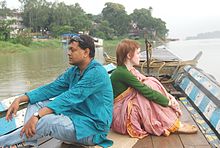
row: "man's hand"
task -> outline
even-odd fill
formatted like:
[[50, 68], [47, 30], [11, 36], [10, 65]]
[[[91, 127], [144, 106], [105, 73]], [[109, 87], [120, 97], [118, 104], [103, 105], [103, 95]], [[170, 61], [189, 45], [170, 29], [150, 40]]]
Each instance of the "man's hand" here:
[[20, 136], [22, 137], [25, 132], [26, 137], [29, 138], [33, 137], [36, 133], [36, 125], [38, 121], [38, 118], [34, 116], [33, 115], [23, 127], [21, 131]]
[[[36, 126], [38, 122], [38, 118], [37, 117], [33, 115], [24, 126], [21, 131], [20, 136], [22, 137], [25, 132], [26, 137], [29, 138], [33, 137], [36, 133]], [[53, 113], [53, 109], [52, 111], [51, 109], [47, 107], [44, 107], [39, 110], [38, 111], [38, 112], [40, 116], [41, 117], [42, 117], [48, 114], [52, 114]]]
[[20, 101], [19, 98], [20, 97], [16, 98], [8, 109], [7, 113], [6, 114], [6, 119], [7, 121], [12, 120], [14, 114], [14, 116], [15, 116], [19, 108]]
[[6, 119], [7, 121], [12, 120], [14, 114], [14, 116], [15, 116], [19, 108], [19, 104], [23, 102], [28, 102], [29, 100], [28, 96], [24, 95], [22, 96], [21, 96], [15, 99], [11, 105], [8, 109], [7, 113], [6, 114]]

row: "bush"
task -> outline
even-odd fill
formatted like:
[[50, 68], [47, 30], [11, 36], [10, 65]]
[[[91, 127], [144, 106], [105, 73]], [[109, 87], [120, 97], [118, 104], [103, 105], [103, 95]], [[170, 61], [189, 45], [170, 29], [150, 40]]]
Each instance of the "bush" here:
[[31, 44], [32, 40], [32, 38], [29, 32], [27, 31], [23, 31], [19, 33], [18, 33], [15, 38], [12, 39], [12, 42], [16, 44], [21, 44], [25, 46], [29, 46]]

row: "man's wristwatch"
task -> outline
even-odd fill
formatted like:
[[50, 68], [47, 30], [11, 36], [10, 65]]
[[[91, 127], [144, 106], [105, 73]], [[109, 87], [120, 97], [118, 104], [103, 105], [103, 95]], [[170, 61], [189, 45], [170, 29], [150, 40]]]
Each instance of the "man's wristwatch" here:
[[38, 120], [41, 118], [38, 112], [35, 112], [33, 115], [38, 118]]

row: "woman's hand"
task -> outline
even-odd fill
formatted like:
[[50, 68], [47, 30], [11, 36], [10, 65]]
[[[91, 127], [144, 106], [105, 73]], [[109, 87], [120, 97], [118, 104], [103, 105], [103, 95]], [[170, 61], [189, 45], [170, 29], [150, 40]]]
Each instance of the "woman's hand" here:
[[182, 110], [181, 112], [180, 106], [176, 99], [172, 96], [170, 96], [170, 98], [168, 106], [170, 106], [176, 113], [178, 117], [182, 115]]
[[38, 118], [34, 116], [33, 115], [23, 127], [21, 131], [20, 136], [22, 137], [25, 132], [26, 137], [29, 138], [33, 137], [36, 133], [36, 125], [38, 121]]

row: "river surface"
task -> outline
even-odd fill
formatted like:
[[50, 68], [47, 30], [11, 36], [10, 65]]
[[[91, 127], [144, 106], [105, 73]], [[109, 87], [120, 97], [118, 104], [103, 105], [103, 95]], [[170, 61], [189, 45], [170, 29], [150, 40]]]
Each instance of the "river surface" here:
[[[67, 51], [61, 48], [59, 49], [55, 49], [39, 50], [33, 51], [26, 53], [12, 54], [0, 55], [0, 101], [6, 98], [24, 93], [41, 85], [46, 84], [53, 80], [65, 71], [69, 67], [67, 55]], [[103, 49], [96, 49], [96, 57], [101, 57], [96, 60], [101, 62], [103, 61], [102, 57]]]
[[[38, 50], [26, 53], [0, 55], [0, 100], [13, 96], [24, 93], [29, 90], [33, 89], [44, 84], [48, 83], [53, 80], [62, 73], [69, 67], [67, 55], [65, 50], [61, 48], [59, 49], [49, 50]], [[204, 53], [199, 61], [198, 67], [211, 74], [220, 82], [220, 39], [210, 40], [195, 40], [181, 41], [171, 42], [166, 45], [170, 50], [172, 52], [182, 59], [187, 60], [193, 59], [200, 50]], [[96, 56], [98, 61], [102, 62], [103, 60], [102, 56], [103, 48], [96, 49]]]
[[205, 39], [201, 40], [188, 40], [182, 41], [170, 42], [166, 45], [170, 50], [173, 53], [179, 57], [184, 60], [188, 60], [192, 59], [201, 51], [203, 52], [202, 56], [199, 61], [197, 66], [205, 71], [205, 72], [214, 76], [217, 81], [220, 82], [220, 39]]

